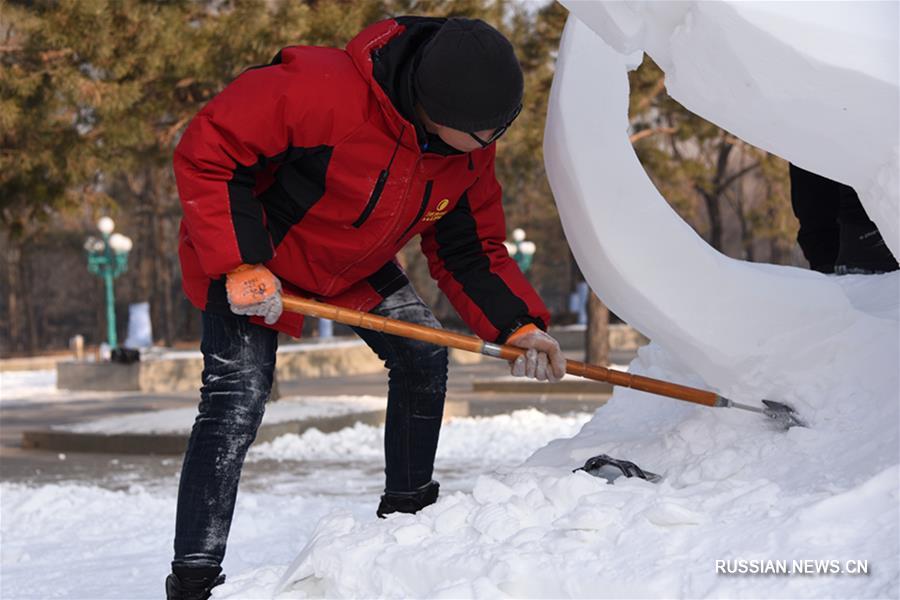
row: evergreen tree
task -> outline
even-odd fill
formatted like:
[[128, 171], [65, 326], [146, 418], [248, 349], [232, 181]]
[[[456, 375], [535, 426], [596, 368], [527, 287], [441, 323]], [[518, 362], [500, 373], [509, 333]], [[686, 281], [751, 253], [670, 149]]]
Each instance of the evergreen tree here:
[[[561, 313], [575, 272], [543, 167], [543, 131], [555, 56], [568, 11], [555, 2], [530, 11], [512, 0], [168, 0], [6, 0], [0, 27], [0, 234], [7, 258], [1, 266], [3, 351], [65, 344], [65, 337], [81, 331], [95, 341], [104, 329], [100, 281], [86, 277], [80, 244], [102, 213], [115, 216], [119, 230], [135, 239], [130, 271], [118, 283], [117, 296], [122, 303], [150, 299], [156, 331], [167, 342], [199, 334], [196, 313], [183, 298], [176, 250], [180, 209], [171, 168], [172, 152], [187, 123], [203, 105], [246, 68], [267, 63], [284, 45], [307, 44], [342, 47], [366, 25], [387, 17], [404, 14], [480, 17], [510, 37], [522, 63], [526, 84], [523, 112], [499, 143], [497, 174], [503, 186], [508, 228], [523, 227], [538, 247], [530, 277], [555, 313]], [[631, 75], [633, 140], [647, 171], [676, 209], [715, 245], [750, 259], [790, 260], [795, 225], [788, 204], [785, 163], [742, 142], [685, 110], [665, 95], [663, 74], [648, 60]], [[453, 313], [436, 291], [414, 241], [402, 254], [411, 276], [443, 318]]]

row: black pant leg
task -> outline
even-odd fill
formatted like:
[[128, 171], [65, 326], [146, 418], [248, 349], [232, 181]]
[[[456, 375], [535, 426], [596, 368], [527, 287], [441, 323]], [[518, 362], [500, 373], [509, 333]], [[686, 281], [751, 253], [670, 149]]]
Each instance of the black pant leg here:
[[[398, 492], [415, 490], [431, 481], [443, 413], [448, 369], [448, 353], [446, 348], [423, 342], [355, 327], [355, 332], [384, 360], [389, 372], [388, 400], [385, 429], [385, 455], [386, 491]], [[386, 317], [440, 328], [440, 322], [408, 284], [387, 298], [371, 312]]]
[[790, 164], [791, 198], [793, 210], [799, 222], [798, 243], [812, 270], [828, 273], [833, 272], [840, 246], [840, 227], [838, 220], [840, 206], [841, 184]]
[[219, 566], [223, 560], [234, 510], [239, 481], [246, 452], [255, 438], [272, 385], [277, 347], [277, 331], [250, 323], [246, 317], [220, 315], [204, 312], [201, 348], [204, 361], [199, 409], [184, 458], [179, 487], [176, 522], [174, 566]]

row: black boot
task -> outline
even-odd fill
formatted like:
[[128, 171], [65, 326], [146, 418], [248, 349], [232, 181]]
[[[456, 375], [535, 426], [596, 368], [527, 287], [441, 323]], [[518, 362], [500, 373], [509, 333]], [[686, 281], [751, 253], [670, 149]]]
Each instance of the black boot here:
[[406, 513], [415, 513], [427, 506], [435, 503], [438, 497], [439, 489], [439, 482], [432, 481], [413, 491], [407, 492], [392, 492], [386, 490], [384, 495], [381, 496], [380, 503], [376, 513], [379, 518], [385, 518], [385, 515], [397, 512]]
[[840, 231], [840, 247], [835, 266], [835, 274], [873, 274], [889, 272], [898, 269], [898, 263], [886, 245], [880, 233], [874, 223], [863, 224], [851, 223], [842, 223]]
[[221, 574], [222, 568], [218, 566], [197, 567], [179, 566], [172, 566], [173, 573], [166, 578], [166, 594], [167, 600], [207, 600], [211, 595], [211, 589], [225, 581], [225, 575]]

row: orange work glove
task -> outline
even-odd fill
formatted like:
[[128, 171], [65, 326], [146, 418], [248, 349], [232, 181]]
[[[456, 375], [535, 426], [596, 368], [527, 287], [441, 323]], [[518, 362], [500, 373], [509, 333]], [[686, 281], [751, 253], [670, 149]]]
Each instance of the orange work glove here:
[[266, 324], [274, 324], [279, 318], [282, 312], [281, 285], [277, 277], [263, 265], [250, 265], [244, 264], [226, 275], [226, 289], [228, 302], [233, 313], [241, 315], [251, 315], [263, 317]]
[[558, 382], [565, 375], [565, 365], [566, 361], [558, 342], [551, 336], [533, 324], [529, 323], [521, 327], [511, 334], [507, 340], [507, 344], [527, 349], [526, 354], [510, 362], [511, 374], [515, 376], [534, 378], [540, 381]]

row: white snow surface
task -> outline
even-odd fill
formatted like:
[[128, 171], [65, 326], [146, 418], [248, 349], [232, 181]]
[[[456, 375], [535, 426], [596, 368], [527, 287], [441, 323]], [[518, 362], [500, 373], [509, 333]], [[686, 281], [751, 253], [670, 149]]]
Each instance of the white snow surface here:
[[32, 371], [0, 371], [0, 402], [6, 404], [14, 401], [25, 402], [38, 399], [43, 396], [56, 395], [56, 370], [34, 370]]
[[70, 402], [88, 399], [94, 400], [104, 397], [113, 398], [117, 392], [96, 392], [92, 391], [76, 392], [58, 389], [56, 385], [57, 375], [56, 369], [13, 371], [0, 371], [0, 402], [5, 408], [19, 405]]
[[[123, 488], [115, 478], [103, 486], [66, 482], [39, 486], [0, 482], [0, 575], [3, 600], [66, 598], [83, 600], [160, 598], [172, 555], [178, 476], [137, 482], [121, 467], [119, 474], [132, 483]], [[329, 434], [311, 431], [250, 449], [224, 564], [229, 580], [226, 588], [217, 589], [215, 597], [229, 596], [245, 600], [269, 597], [265, 583], [273, 584], [311, 535], [319, 519], [330, 514], [352, 515], [361, 522], [372, 521], [383, 482], [382, 433], [379, 428], [360, 426]], [[436, 474], [448, 496], [459, 490], [472, 490], [472, 473], [512, 469], [537, 448], [558, 437], [573, 435], [591, 415], [553, 416], [530, 410], [489, 418], [455, 418], [446, 424]], [[261, 475], [266, 458], [279, 458], [282, 462]]]
[[[872, 392], [845, 383], [829, 391], [843, 403], [840, 409], [806, 410], [813, 427], [779, 431], [766, 418], [733, 409], [708, 409], [621, 388], [576, 436], [551, 442], [515, 471], [478, 477], [473, 492], [446, 495], [416, 516], [398, 515], [382, 523], [336, 510], [318, 523], [309, 543], [285, 572], [284, 588], [267, 567], [241, 574], [215, 597], [262, 597], [280, 588], [277, 598], [330, 597], [528, 598], [586, 597], [595, 598], [652, 597], [895, 598], [900, 590], [898, 509], [900, 476], [895, 378], [894, 387]], [[870, 574], [731, 576], [715, 573], [715, 560], [808, 560], [838, 560], [843, 570], [848, 560], [868, 560]], [[614, 485], [571, 469], [599, 452], [629, 459], [666, 477], [660, 484], [620, 479]], [[685, 376], [682, 365], [654, 343], [640, 351], [631, 371], [694, 386], [704, 383], [697, 376]], [[823, 391], [812, 385], [788, 399], [795, 401]], [[872, 359], [878, 349], [869, 349], [860, 360]]]

